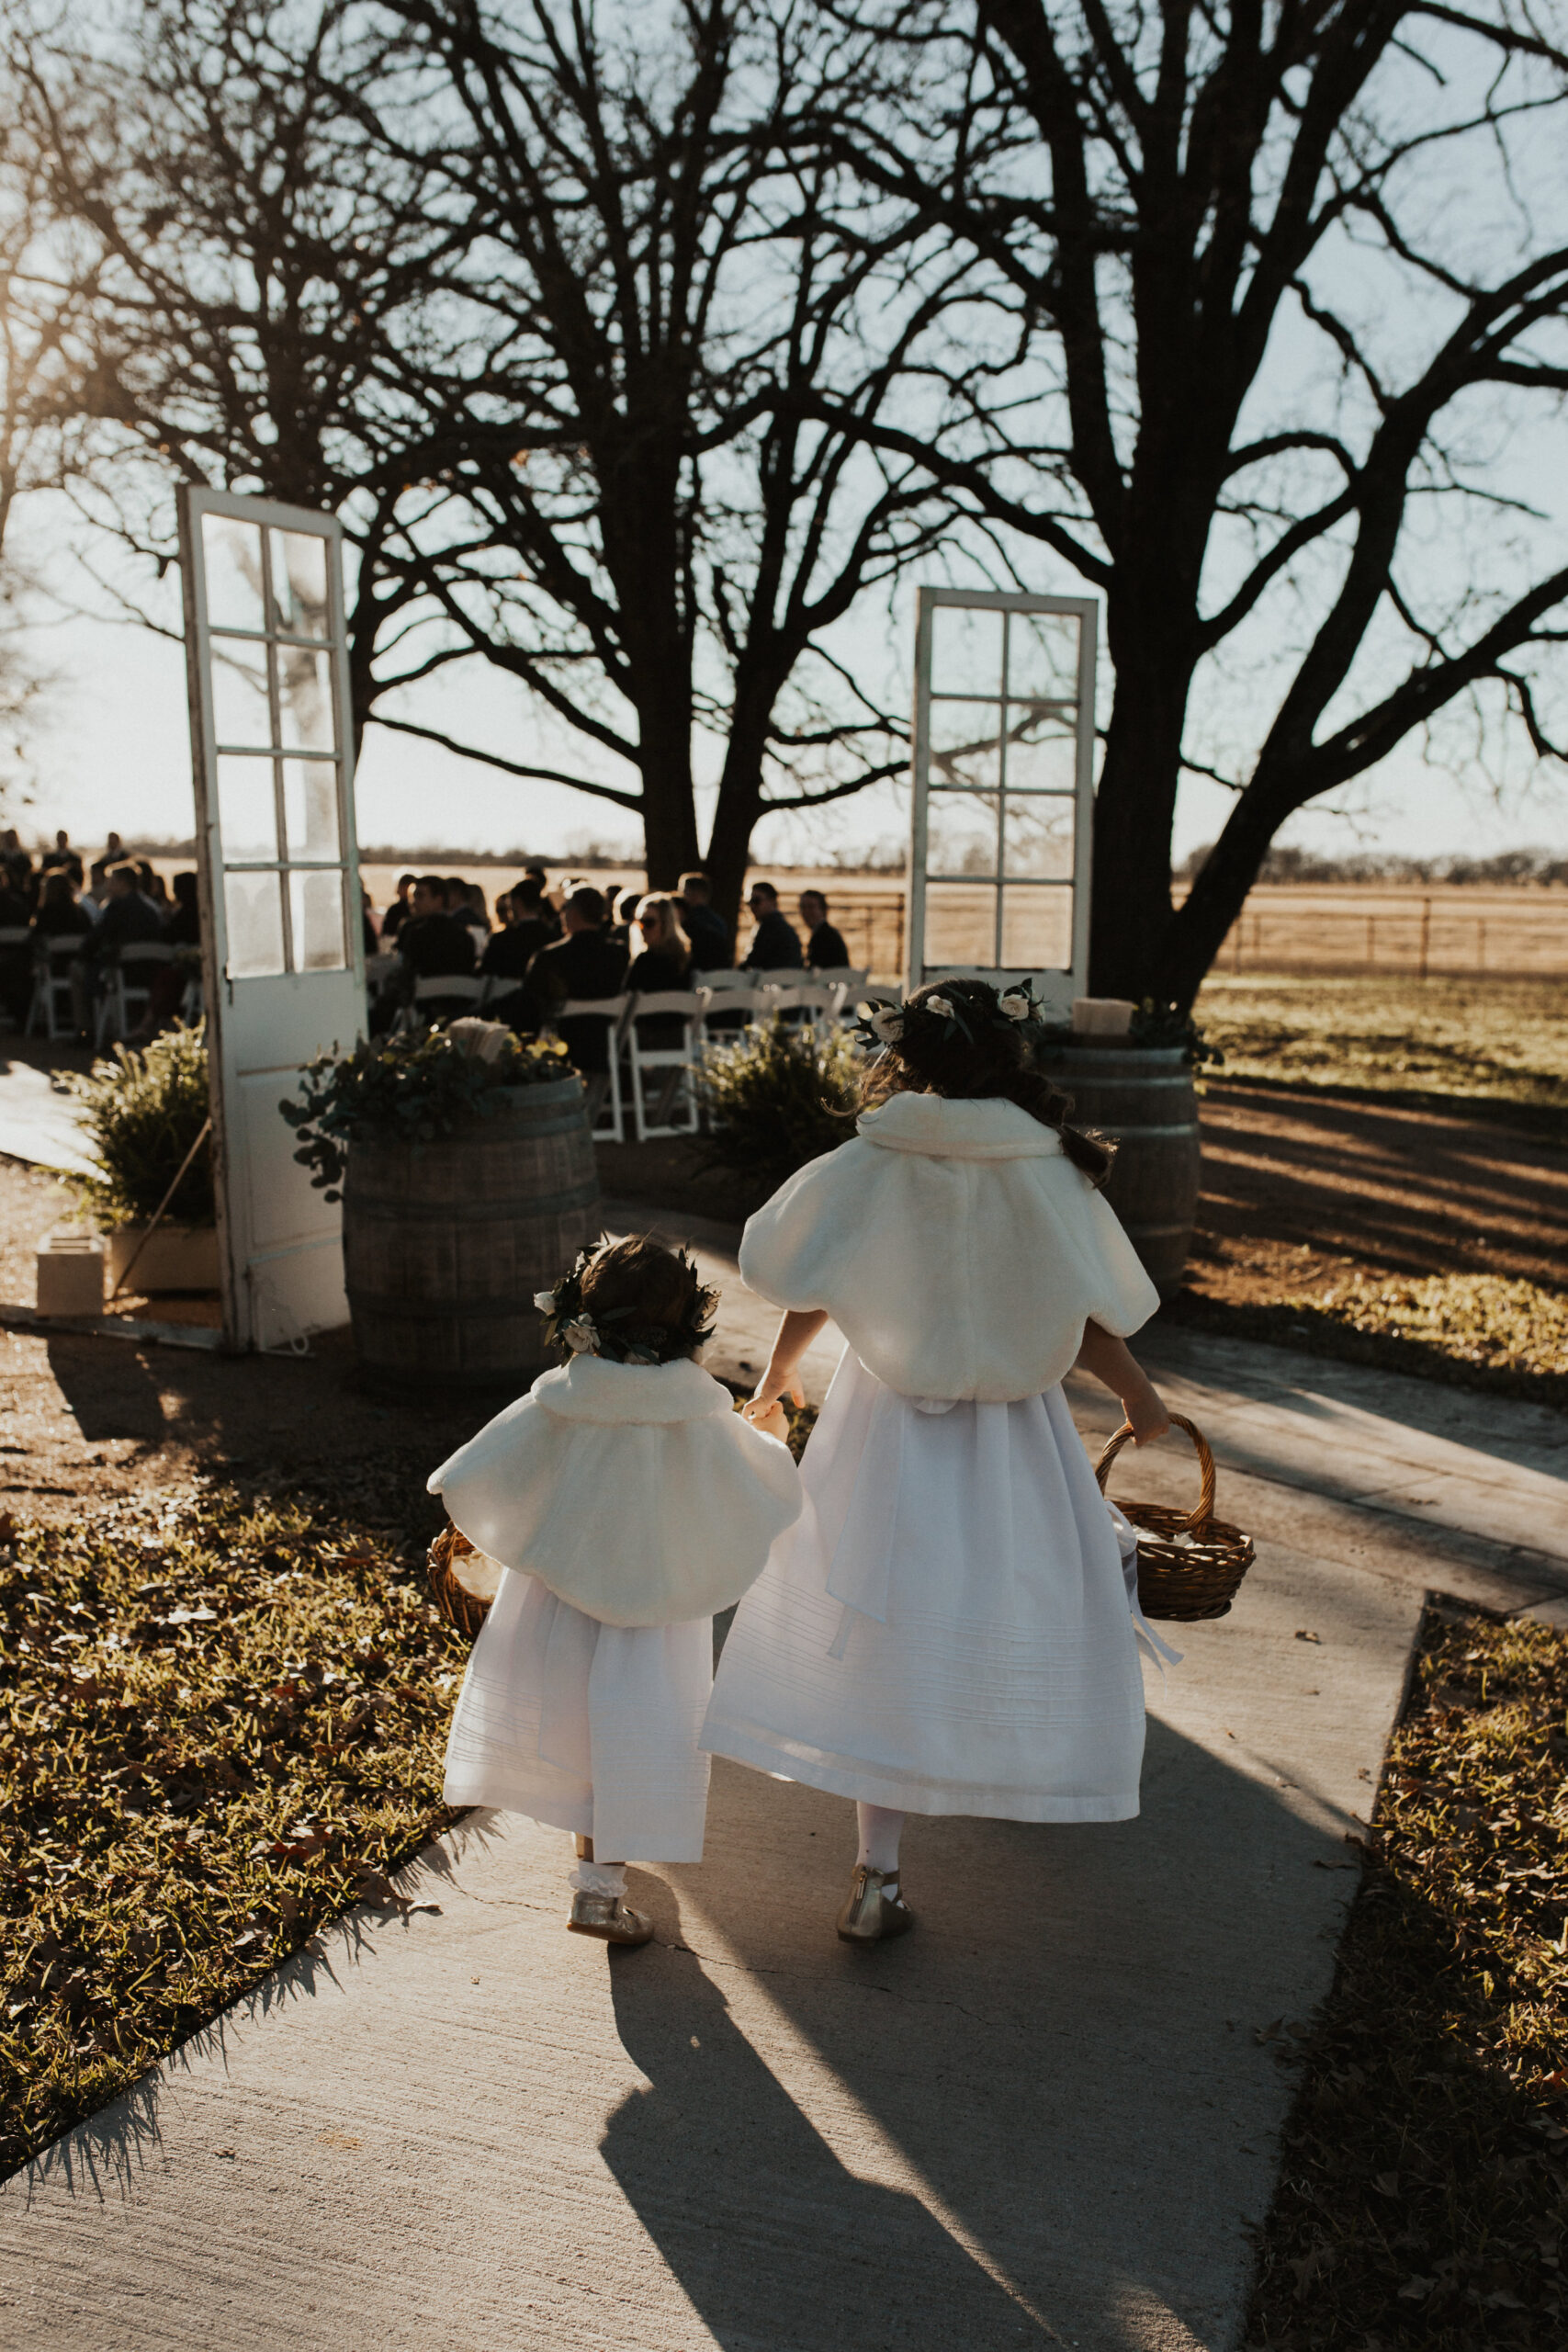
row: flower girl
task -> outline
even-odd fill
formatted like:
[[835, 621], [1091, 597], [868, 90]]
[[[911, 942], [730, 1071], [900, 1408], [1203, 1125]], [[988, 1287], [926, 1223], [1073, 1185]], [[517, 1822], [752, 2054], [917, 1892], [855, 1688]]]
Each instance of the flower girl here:
[[697, 1360], [717, 1303], [689, 1261], [640, 1236], [581, 1254], [574, 1272], [536, 1299], [563, 1358], [429, 1478], [462, 1533], [506, 1571], [475, 1645], [448, 1737], [444, 1784], [448, 1804], [500, 1806], [577, 1835], [578, 1861], [569, 1928], [618, 1944], [646, 1943], [653, 1928], [624, 1901], [626, 1860], [700, 1861], [710, 1766], [697, 1741], [712, 1680], [712, 1613], [739, 1599], [801, 1506], [800, 1478], [784, 1442], [783, 1409], [748, 1422]]
[[908, 1811], [1062, 1822], [1118, 1820], [1136, 1814], [1145, 1728], [1138, 1640], [1174, 1658], [1136, 1613], [1135, 1538], [1100, 1493], [1059, 1385], [1076, 1360], [1114, 1390], [1140, 1442], [1169, 1426], [1162, 1402], [1122, 1343], [1157, 1307], [1157, 1295], [1097, 1185], [1111, 1164], [1107, 1149], [1063, 1123], [1068, 1103], [1032, 1065], [1038, 1013], [1028, 993], [954, 978], [872, 1014], [867, 1027], [883, 1049], [866, 1080], [855, 1136], [797, 1171], [746, 1227], [739, 1264], [746, 1283], [786, 1312], [749, 1412], [774, 1409], [810, 1340], [831, 1316], [848, 1342], [803, 1461], [807, 1504], [739, 1608], [720, 1662], [702, 1740], [708, 1750], [858, 1801], [860, 1852], [838, 1933], [860, 1944], [907, 1932], [914, 1918], [899, 1890], [898, 1838]]

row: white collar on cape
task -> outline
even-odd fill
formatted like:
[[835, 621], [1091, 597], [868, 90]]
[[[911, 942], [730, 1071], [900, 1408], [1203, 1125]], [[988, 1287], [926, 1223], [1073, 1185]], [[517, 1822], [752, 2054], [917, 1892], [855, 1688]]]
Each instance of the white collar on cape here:
[[1012, 1101], [1001, 1097], [950, 1100], [930, 1093], [905, 1091], [859, 1117], [856, 1131], [864, 1141], [886, 1148], [930, 1157], [971, 1159], [1001, 1159], [1060, 1156], [1063, 1148], [1059, 1135]]
[[555, 1418], [604, 1424], [677, 1424], [729, 1413], [733, 1408], [731, 1395], [695, 1361], [685, 1357], [660, 1366], [624, 1364], [581, 1353], [569, 1363], [541, 1374], [529, 1391], [534, 1399]]

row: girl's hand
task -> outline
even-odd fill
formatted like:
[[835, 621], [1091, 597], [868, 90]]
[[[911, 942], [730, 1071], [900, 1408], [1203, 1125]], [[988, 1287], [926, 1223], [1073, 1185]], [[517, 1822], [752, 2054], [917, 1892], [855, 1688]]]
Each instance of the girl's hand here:
[[776, 1400], [763, 1408], [753, 1399], [742, 1408], [742, 1418], [761, 1432], [784, 1443], [788, 1442], [788, 1421], [782, 1404]]
[[750, 1420], [761, 1420], [776, 1406], [779, 1398], [786, 1394], [797, 1408], [805, 1407], [806, 1399], [803, 1386], [797, 1375], [793, 1373], [779, 1376], [771, 1368], [757, 1384], [752, 1398], [742, 1408], [743, 1417]]
[[1146, 1380], [1122, 1398], [1124, 1413], [1133, 1431], [1134, 1444], [1139, 1446], [1151, 1442], [1168, 1433], [1171, 1426], [1169, 1413], [1153, 1385]]

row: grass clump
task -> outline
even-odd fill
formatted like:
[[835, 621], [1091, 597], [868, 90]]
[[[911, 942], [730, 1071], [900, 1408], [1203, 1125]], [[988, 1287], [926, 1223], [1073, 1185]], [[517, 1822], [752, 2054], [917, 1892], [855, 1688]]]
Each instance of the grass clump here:
[[1166, 1310], [1180, 1322], [1456, 1385], [1483, 1388], [1568, 1408], [1568, 1296], [1529, 1282], [1481, 1274], [1450, 1274], [1411, 1278], [1355, 1274], [1314, 1294], [1288, 1294], [1277, 1300], [1253, 1303], [1216, 1300], [1186, 1290]]
[[712, 1123], [700, 1162], [705, 1169], [724, 1170], [738, 1179], [748, 1197], [760, 1203], [805, 1163], [836, 1148], [852, 1134], [863, 1064], [852, 1033], [835, 1026], [819, 1033], [809, 1025], [794, 1030], [778, 1018], [748, 1028], [734, 1044], [710, 1049], [697, 1075], [697, 1085]]
[[1210, 1042], [1224, 1051], [1225, 1079], [1441, 1096], [1568, 1109], [1568, 981], [1289, 978], [1229, 978], [1215, 974], [1204, 985], [1196, 1009]]
[[205, 1481], [172, 1497], [101, 1506], [62, 1529], [0, 1527], [0, 2177], [120, 2092], [355, 1899], [396, 1905], [386, 1874], [450, 1818], [440, 1802], [441, 1755], [465, 1651], [426, 1600], [419, 1553], [401, 1551], [396, 1532], [296, 1488], [279, 1504]]
[[1560, 2264], [1568, 2214], [1568, 1634], [1444, 1603], [1426, 1612], [1412, 1699], [1394, 1737], [1376, 1813], [1367, 1871], [1350, 1916], [1333, 1995], [1303, 2057], [1303, 2075], [1283, 2141], [1281, 2182], [1264, 2234], [1247, 2343], [1263, 2352], [1478, 2352], [1481, 2346], [1561, 2352], [1568, 2312]]
[[[176, 1023], [139, 1052], [117, 1044], [112, 1058], [96, 1062], [90, 1073], [69, 1081], [81, 1107], [81, 1127], [100, 1172], [68, 1180], [83, 1205], [107, 1229], [153, 1216], [209, 1117], [208, 1062], [203, 1024], [190, 1027]], [[169, 1207], [169, 1216], [179, 1224], [211, 1225], [215, 1216], [211, 1151], [205, 1147], [196, 1154]]]

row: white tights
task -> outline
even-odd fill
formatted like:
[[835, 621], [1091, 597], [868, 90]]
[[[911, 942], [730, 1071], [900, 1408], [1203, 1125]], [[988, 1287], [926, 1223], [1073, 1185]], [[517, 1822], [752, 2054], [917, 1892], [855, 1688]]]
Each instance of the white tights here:
[[904, 1811], [878, 1806], [865, 1802], [856, 1802], [859, 1841], [857, 1866], [873, 1869], [896, 1881], [898, 1871], [899, 1842], [906, 1817]]

